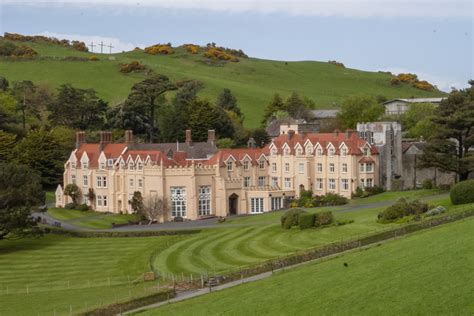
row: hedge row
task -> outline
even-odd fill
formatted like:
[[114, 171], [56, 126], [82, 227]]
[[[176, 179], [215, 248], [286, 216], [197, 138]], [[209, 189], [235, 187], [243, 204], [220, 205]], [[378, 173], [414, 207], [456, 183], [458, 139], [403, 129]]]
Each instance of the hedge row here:
[[104, 231], [72, 231], [59, 228], [47, 227], [43, 228], [43, 230], [46, 233], [61, 235], [72, 236], [70, 237], [89, 238], [112, 237], [147, 237], [162, 236], [185, 235], [196, 234], [201, 232], [201, 230], [194, 229], [192, 230], [174, 230], [152, 231], [126, 231], [122, 232]]
[[468, 181], [463, 181], [458, 183], [451, 189], [450, 196], [451, 202], [455, 205], [471, 203], [474, 203], [474, 180], [466, 180]]
[[80, 314], [80, 315], [95, 316], [121, 315], [123, 312], [132, 310], [140, 307], [149, 305], [167, 300], [175, 297], [177, 293], [173, 290], [169, 290], [167, 291], [161, 292], [146, 296], [130, 300], [126, 302], [113, 304], [105, 307], [100, 308]]

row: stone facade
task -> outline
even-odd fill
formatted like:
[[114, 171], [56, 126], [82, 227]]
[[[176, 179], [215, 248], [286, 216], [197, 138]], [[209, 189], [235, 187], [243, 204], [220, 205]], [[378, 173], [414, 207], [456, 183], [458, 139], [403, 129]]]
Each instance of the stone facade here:
[[[136, 144], [130, 131], [126, 131], [126, 143], [112, 143], [111, 136], [108, 132], [101, 133], [101, 142], [97, 144], [87, 144], [83, 132], [77, 132], [77, 146], [65, 164], [64, 185], [76, 183], [82, 191], [81, 202], [89, 204], [96, 212], [129, 213], [131, 209], [128, 202], [136, 191], [140, 191], [144, 199], [154, 195], [169, 201], [171, 210], [162, 220], [170, 220], [177, 216], [189, 219], [197, 219], [208, 216], [225, 216], [237, 214], [256, 214], [284, 208], [289, 200], [299, 196], [301, 189], [312, 190], [317, 196], [332, 192], [348, 197], [359, 186], [370, 186], [379, 185], [379, 161], [377, 149], [359, 137], [355, 131], [320, 134], [297, 134], [291, 131], [278, 137], [264, 148], [225, 149], [215, 152], [214, 147], [199, 143], [192, 143], [189, 131], [188, 147], [175, 143], [175, 150], [159, 144]], [[56, 192], [56, 205], [60, 207], [71, 201], [60, 185]], [[193, 146], [201, 146], [200, 156], [190, 157], [189, 153], [197, 151]], [[94, 199], [86, 198], [92, 188]], [[167, 148], [164, 153], [159, 147]], [[213, 139], [212, 130], [209, 137]]]

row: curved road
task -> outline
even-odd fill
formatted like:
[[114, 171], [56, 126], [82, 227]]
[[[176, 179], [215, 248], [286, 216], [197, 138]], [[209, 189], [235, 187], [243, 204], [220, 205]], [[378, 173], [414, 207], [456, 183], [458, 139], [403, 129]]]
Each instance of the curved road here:
[[[47, 212], [45, 213], [33, 213], [33, 216], [40, 217], [45, 224], [53, 226], [55, 222], [60, 224], [61, 228], [73, 231], [92, 231], [115, 232], [151, 231], [176, 230], [198, 229], [222, 227], [240, 227], [264, 224], [270, 224], [275, 223], [275, 221], [252, 223], [231, 224], [231, 223], [223, 225], [217, 222], [217, 218], [202, 220], [179, 222], [170, 222], [148, 225], [134, 225], [124, 226], [108, 229], [90, 229], [77, 226], [72, 223], [75, 221], [62, 221], [54, 218]], [[343, 213], [359, 211], [364, 209], [389, 206], [394, 203], [395, 200], [390, 200], [378, 202], [374, 202], [363, 204], [349, 204], [341, 206], [338, 210], [332, 211], [335, 213]], [[447, 194], [436, 195], [419, 198], [426, 201], [450, 196]], [[237, 215], [238, 217], [255, 216], [259, 216], [257, 215]], [[275, 211], [279, 213], [284, 211]]]

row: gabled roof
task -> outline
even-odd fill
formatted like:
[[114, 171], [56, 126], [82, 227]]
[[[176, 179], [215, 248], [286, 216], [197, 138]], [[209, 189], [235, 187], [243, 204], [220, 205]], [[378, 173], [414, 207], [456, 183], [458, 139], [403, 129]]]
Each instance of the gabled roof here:
[[260, 159], [263, 154], [268, 156], [269, 151], [268, 146], [264, 148], [249, 148], [227, 149], [223, 149], [218, 152], [212, 157], [208, 160], [203, 163], [210, 165], [215, 165], [219, 162], [222, 167], [224, 163], [229, 157], [233, 157], [236, 161], [240, 161], [246, 158], [250, 159], [252, 165], [256, 165]]
[[343, 143], [347, 146], [349, 155], [362, 155], [361, 147], [368, 146], [371, 150], [371, 154], [377, 154], [378, 152], [375, 146], [370, 146], [367, 141], [364, 140], [357, 135], [357, 132], [352, 131], [348, 133], [346, 132], [323, 133], [313, 134], [297, 134], [291, 135], [287, 134], [283, 134], [274, 139], [272, 142], [278, 150], [278, 153], [283, 153], [282, 149], [285, 143], [288, 144], [291, 150], [291, 154], [295, 153], [294, 149], [297, 144], [301, 144], [303, 146], [309, 140], [314, 147], [319, 143], [325, 154], [327, 151], [327, 145], [332, 144], [336, 150], [336, 154], [339, 154], [339, 146]]

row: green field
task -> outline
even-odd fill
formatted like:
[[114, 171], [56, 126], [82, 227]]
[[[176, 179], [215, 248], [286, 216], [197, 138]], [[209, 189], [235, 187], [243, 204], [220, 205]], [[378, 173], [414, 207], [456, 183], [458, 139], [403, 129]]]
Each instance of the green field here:
[[64, 221], [79, 227], [95, 229], [105, 229], [112, 228], [112, 223], [119, 224], [125, 224], [131, 221], [137, 221], [139, 218], [139, 216], [135, 214], [106, 214], [98, 212], [90, 211], [85, 211], [73, 210], [58, 208], [49, 208], [48, 212], [51, 216], [59, 220]]
[[320, 263], [312, 264], [282, 273], [267, 279], [239, 286], [145, 312], [139, 315], [316, 315], [472, 315], [474, 308], [474, 236], [474, 218], [458, 222], [415, 234], [402, 239], [388, 242], [378, 247], [351, 253]]
[[[223, 228], [210, 229], [199, 234], [182, 240], [163, 250], [152, 262], [154, 270], [159, 273], [172, 274], [202, 274], [213, 273], [220, 274], [237, 270], [242, 267], [258, 263], [268, 259], [276, 258], [306, 249], [344, 240], [352, 239], [381, 230], [390, 229], [400, 224], [381, 224], [376, 222], [377, 214], [386, 207], [367, 208], [351, 212], [338, 211], [340, 207], [307, 209], [311, 212], [318, 212], [324, 210], [334, 210], [335, 220], [344, 221], [354, 220], [353, 223], [342, 226], [333, 226], [322, 229], [312, 229], [300, 231], [297, 227], [290, 230], [283, 230], [280, 225], [280, 218], [283, 212], [274, 212], [261, 215], [238, 218], [230, 223], [245, 225], [236, 227], [232, 225], [222, 224]], [[429, 203], [450, 207], [449, 198], [445, 197], [431, 199]], [[421, 191], [428, 195], [430, 191]], [[415, 191], [411, 193], [411, 195], [415, 195]]]
[[[209, 66], [201, 55], [192, 55], [178, 48], [173, 56], [151, 55], [136, 51], [107, 55], [85, 53], [62, 47], [43, 43], [26, 43], [39, 52], [40, 58], [32, 61], [10, 61], [6, 59], [0, 59], [0, 74], [11, 81], [24, 80], [31, 80], [38, 84], [44, 84], [54, 88], [64, 83], [70, 83], [77, 87], [97, 89], [99, 95], [111, 104], [115, 104], [126, 97], [132, 85], [145, 77], [140, 74], [125, 75], [119, 72], [119, 64], [138, 60], [156, 72], [168, 76], [173, 80], [194, 79], [203, 82], [205, 87], [200, 95], [214, 101], [223, 88], [229, 88], [234, 93], [245, 116], [245, 125], [249, 127], [259, 126], [264, 107], [269, 101], [274, 93], [279, 93], [286, 98], [293, 90], [315, 100], [317, 108], [337, 107], [344, 98], [351, 95], [382, 95], [388, 98], [430, 97], [443, 96], [443, 92], [428, 92], [413, 88], [407, 85], [391, 86], [389, 74], [363, 71], [338, 67], [329, 63], [312, 61], [290, 62], [266, 60], [253, 58], [243, 59], [237, 63], [227, 63], [222, 66]], [[67, 56], [89, 57], [93, 55], [99, 56], [100, 61], [66, 61], [60, 59]]]
[[[282, 211], [255, 216], [239, 217], [222, 224], [217, 228], [209, 228], [197, 234], [176, 236], [113, 238], [78, 238], [50, 235], [37, 239], [0, 241], [0, 315], [41, 313], [52, 315], [54, 310], [60, 315], [69, 314], [69, 304], [75, 312], [88, 309], [93, 305], [106, 304], [148, 293], [153, 283], [129, 284], [129, 280], [140, 281], [142, 272], [153, 270], [169, 279], [171, 273], [176, 277], [212, 273], [222, 273], [302, 250], [349, 238], [354, 238], [383, 229], [389, 229], [400, 224], [380, 224], [376, 222], [376, 214], [385, 207], [362, 208], [348, 213], [335, 206], [335, 216], [337, 220], [355, 220], [350, 224], [302, 231], [297, 228], [285, 231], [278, 225]], [[391, 201], [401, 196], [423, 196], [440, 193], [436, 190], [390, 193], [369, 199]], [[97, 216], [92, 212], [69, 211], [59, 215], [72, 223]], [[445, 195], [428, 196], [431, 204], [450, 206], [450, 211], [456, 211]], [[319, 208], [307, 210], [315, 212], [332, 208]], [[58, 216], [60, 209], [50, 210]]]
[[[150, 257], [156, 248], [175, 241], [178, 237], [106, 238], [77, 238], [49, 235], [39, 239], [34, 239], [0, 242], [0, 315], [30, 315], [43, 314], [52, 315], [55, 308], [58, 314], [67, 314], [71, 304], [74, 311], [83, 310], [88, 307], [102, 303], [107, 304], [133, 296], [143, 295], [149, 292], [149, 288], [155, 284], [141, 282], [143, 273], [150, 270]], [[132, 281], [139, 281], [136, 285]]]

